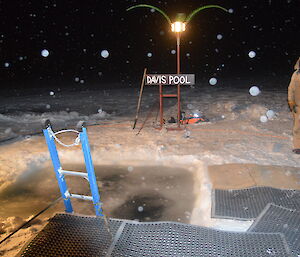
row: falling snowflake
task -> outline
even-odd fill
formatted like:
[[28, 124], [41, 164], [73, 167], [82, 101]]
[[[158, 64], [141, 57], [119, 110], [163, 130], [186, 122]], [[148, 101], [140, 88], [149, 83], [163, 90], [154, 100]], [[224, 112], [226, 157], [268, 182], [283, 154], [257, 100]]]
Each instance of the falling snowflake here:
[[248, 54], [248, 55], [250, 58], [254, 58], [256, 55], [257, 54], [253, 51], [250, 51]]
[[7, 134], [8, 134], [12, 133], [12, 129], [10, 127], [6, 129], [5, 129], [4, 133]]
[[147, 54], [147, 55], [149, 58], [152, 57], [152, 53], [150, 52], [148, 53]]
[[218, 34], [217, 37], [218, 40], [220, 40], [224, 37], [220, 34]]
[[184, 134], [184, 138], [189, 138], [191, 135], [191, 131], [189, 130], [185, 130]]
[[193, 109], [194, 108], [193, 104], [189, 104], [191, 103], [187, 104], [187, 108], [189, 109]]
[[275, 116], [275, 112], [272, 110], [268, 110], [266, 113], [267, 118], [270, 119], [274, 118]]
[[211, 85], [216, 85], [217, 83], [217, 79], [215, 78], [210, 78], [209, 83]]
[[253, 96], [256, 96], [260, 94], [260, 90], [257, 86], [253, 86], [249, 89], [249, 93]]
[[132, 172], [134, 168], [132, 166], [128, 166], [128, 169], [127, 167], [128, 172]]
[[101, 55], [103, 58], [107, 58], [109, 56], [109, 52], [107, 50], [103, 50], [101, 51]]
[[263, 115], [260, 117], [260, 121], [263, 123], [267, 122], [268, 120], [267, 116]]
[[41, 51], [41, 55], [44, 57], [48, 57], [49, 55], [49, 51], [46, 49], [45, 49]]

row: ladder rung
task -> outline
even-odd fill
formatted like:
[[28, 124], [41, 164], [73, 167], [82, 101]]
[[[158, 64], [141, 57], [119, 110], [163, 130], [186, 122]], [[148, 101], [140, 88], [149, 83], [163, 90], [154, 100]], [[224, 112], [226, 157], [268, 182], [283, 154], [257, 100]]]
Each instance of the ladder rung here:
[[69, 175], [76, 176], [84, 177], [84, 178], [88, 179], [88, 174], [83, 172], [69, 171], [60, 169], [59, 172], [65, 175]]
[[75, 198], [85, 200], [93, 201], [93, 200], [92, 196], [88, 196], [75, 194], [70, 194], [70, 198]]
[[177, 94], [163, 94], [162, 97], [177, 97]]

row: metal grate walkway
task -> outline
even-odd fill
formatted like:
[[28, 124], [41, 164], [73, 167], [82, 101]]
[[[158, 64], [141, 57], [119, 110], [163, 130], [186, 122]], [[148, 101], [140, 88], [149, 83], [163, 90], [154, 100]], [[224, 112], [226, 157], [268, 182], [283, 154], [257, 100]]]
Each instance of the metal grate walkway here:
[[215, 189], [212, 194], [212, 218], [225, 218], [245, 220], [254, 219], [258, 216], [269, 203], [272, 203], [286, 208], [298, 210], [300, 211], [300, 191], [296, 190], [285, 190], [269, 187], [255, 187], [251, 188], [235, 190], [225, 190]]
[[279, 256], [277, 257], [291, 256], [289, 248], [283, 235], [278, 233], [256, 233], [228, 232], [192, 225], [170, 222], [138, 222], [112, 219], [109, 221], [112, 237], [105, 228], [104, 219], [101, 217], [95, 217], [77, 216], [69, 214], [57, 214], [33, 240], [25, 247], [20, 256], [92, 256], [137, 257], [146, 256], [153, 257], [158, 256], [171, 257], [182, 256], [201, 257], [226, 256], [242, 257], [246, 256], [261, 257]]
[[293, 254], [298, 257], [300, 256], [300, 212], [295, 210], [288, 209], [283, 207], [277, 206], [273, 204], [269, 204], [263, 211], [251, 226], [248, 231], [255, 232], [275, 233], [278, 232], [283, 233], [291, 249]]

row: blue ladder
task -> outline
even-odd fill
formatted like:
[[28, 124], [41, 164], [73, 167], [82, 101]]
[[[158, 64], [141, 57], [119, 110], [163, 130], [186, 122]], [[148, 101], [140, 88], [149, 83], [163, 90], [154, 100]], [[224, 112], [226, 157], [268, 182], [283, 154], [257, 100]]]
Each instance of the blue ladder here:
[[[64, 201], [65, 208], [67, 213], [73, 213], [73, 208], [71, 202], [71, 198], [75, 198], [79, 199], [92, 201], [95, 209], [96, 216], [103, 216], [102, 206], [102, 202], [100, 200], [100, 196], [94, 171], [94, 168], [90, 152], [90, 148], [86, 128], [82, 126], [81, 131], [72, 130], [64, 130], [56, 132], [53, 131], [51, 124], [48, 119], [45, 123], [45, 127], [43, 131], [51, 158], [61, 194]], [[68, 147], [81, 144], [87, 173], [83, 172], [69, 171], [62, 169], [55, 142], [55, 140], [62, 145]], [[65, 179], [65, 175], [77, 176], [82, 177], [88, 180], [92, 196], [88, 196], [75, 194], [69, 192]], [[78, 133], [78, 137], [76, 139], [74, 144], [68, 145], [63, 144], [55, 135], [65, 132], [69, 132]]]

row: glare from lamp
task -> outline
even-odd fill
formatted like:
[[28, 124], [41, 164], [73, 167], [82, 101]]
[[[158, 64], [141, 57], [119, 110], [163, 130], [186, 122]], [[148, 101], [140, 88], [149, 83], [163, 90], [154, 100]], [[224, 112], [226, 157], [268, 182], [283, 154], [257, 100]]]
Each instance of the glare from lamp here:
[[172, 32], [181, 32], [185, 31], [186, 27], [185, 23], [178, 21], [176, 22], [175, 22], [171, 24], [171, 28]]

